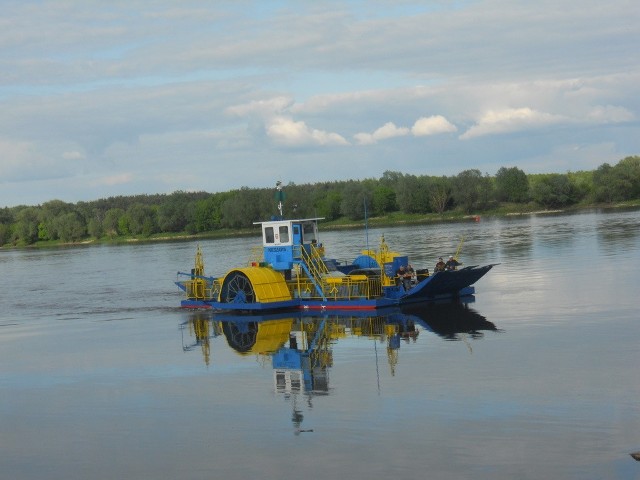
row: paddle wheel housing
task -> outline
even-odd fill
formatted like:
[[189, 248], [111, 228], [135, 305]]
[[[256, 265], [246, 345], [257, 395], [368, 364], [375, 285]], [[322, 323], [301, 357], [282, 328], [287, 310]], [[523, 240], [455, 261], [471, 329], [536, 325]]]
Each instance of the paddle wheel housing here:
[[286, 283], [283, 273], [279, 272], [267, 267], [261, 267], [247, 267], [238, 269], [234, 269], [228, 272], [222, 281], [222, 285], [220, 293], [220, 302], [229, 303], [240, 303], [244, 304], [257, 303], [267, 303], [291, 300], [291, 295]]

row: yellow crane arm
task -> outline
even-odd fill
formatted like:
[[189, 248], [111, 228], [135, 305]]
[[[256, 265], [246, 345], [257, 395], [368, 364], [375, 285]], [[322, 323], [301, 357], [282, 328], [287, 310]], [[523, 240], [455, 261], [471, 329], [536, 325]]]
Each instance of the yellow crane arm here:
[[458, 261], [458, 258], [462, 248], [464, 241], [464, 236], [461, 236], [460, 241], [459, 243], [456, 251], [454, 257], [455, 260]]

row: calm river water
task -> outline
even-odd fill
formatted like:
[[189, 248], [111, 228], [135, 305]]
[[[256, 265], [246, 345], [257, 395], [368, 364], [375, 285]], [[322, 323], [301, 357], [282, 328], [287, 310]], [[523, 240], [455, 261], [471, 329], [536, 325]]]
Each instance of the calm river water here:
[[[376, 248], [382, 233], [394, 250], [408, 252], [415, 268], [433, 267], [438, 256], [453, 254], [464, 237], [460, 258], [466, 264], [500, 263], [476, 285], [475, 301], [466, 305], [433, 305], [409, 312], [389, 312], [371, 317], [280, 317], [265, 322], [228, 324], [220, 315], [179, 310], [180, 293], [172, 281], [192, 266], [196, 242], [62, 248], [47, 250], [0, 250], [0, 426], [0, 479], [291, 479], [295, 478], [404, 479], [640, 479], [640, 465], [629, 454], [640, 450], [640, 210], [556, 215], [538, 215], [474, 222], [342, 232], [320, 232], [328, 255], [351, 261], [367, 243]], [[248, 260], [257, 238], [201, 241], [207, 273], [217, 275]], [[301, 378], [283, 356], [306, 351], [315, 348]], [[312, 345], [314, 332], [330, 332]], [[289, 332], [294, 329], [296, 344], [290, 343]]]

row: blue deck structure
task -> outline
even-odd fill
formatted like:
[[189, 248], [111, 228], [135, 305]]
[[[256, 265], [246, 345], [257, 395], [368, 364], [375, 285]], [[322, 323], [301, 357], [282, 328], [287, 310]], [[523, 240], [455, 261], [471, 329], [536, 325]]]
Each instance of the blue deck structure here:
[[322, 218], [286, 219], [281, 216], [273, 220], [254, 223], [261, 226], [262, 240], [262, 256], [236, 268], [219, 277], [205, 276], [201, 249], [197, 249], [194, 268], [189, 273], [179, 272], [176, 283], [186, 294], [180, 305], [187, 308], [211, 308], [219, 310], [254, 312], [293, 309], [368, 310], [471, 295], [475, 293], [474, 284], [495, 265], [472, 266], [420, 276], [404, 284], [395, 276], [399, 267], [409, 265], [409, 257], [390, 250], [382, 236], [378, 250], [364, 250], [350, 265], [326, 257], [324, 247], [319, 238], [318, 223]]

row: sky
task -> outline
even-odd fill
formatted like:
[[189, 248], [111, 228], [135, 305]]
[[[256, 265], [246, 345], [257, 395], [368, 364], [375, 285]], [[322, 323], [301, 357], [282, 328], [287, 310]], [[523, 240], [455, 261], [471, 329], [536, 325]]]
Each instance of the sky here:
[[170, 193], [178, 190], [215, 192], [275, 186], [276, 181], [299, 184], [381, 177], [386, 170], [415, 175], [452, 176], [471, 168], [493, 176], [501, 167], [517, 167], [530, 174], [590, 170], [640, 152], [640, 4], [635, 0], [588, 0], [340, 1], [197, 1], [193, 0], [59, 1], [0, 0], [0, 206], [37, 205], [54, 199], [73, 203], [123, 195]]

